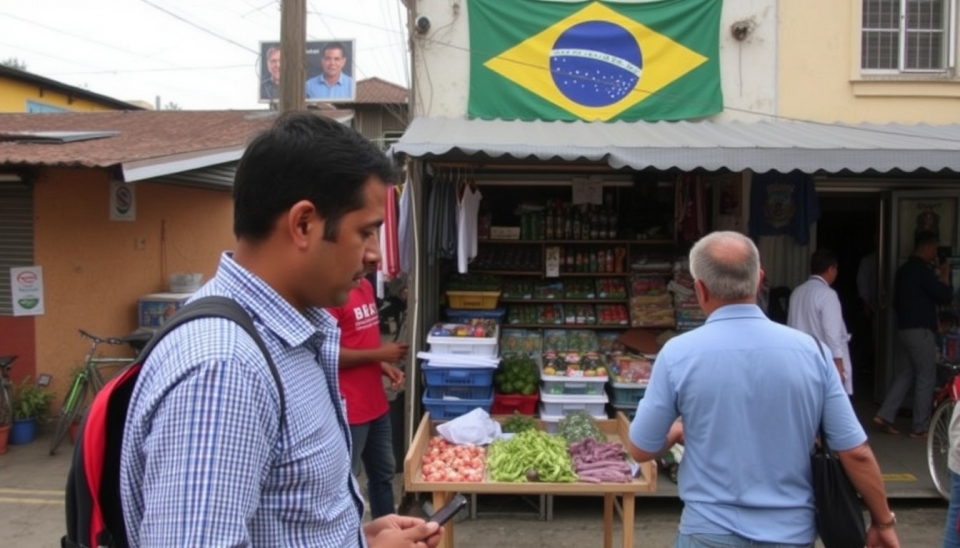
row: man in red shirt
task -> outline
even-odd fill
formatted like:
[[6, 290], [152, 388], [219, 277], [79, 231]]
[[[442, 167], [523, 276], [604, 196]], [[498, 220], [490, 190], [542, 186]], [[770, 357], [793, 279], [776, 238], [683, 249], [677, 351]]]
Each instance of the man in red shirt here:
[[395, 513], [392, 480], [396, 469], [388, 404], [381, 376], [389, 377], [393, 388], [400, 388], [404, 379], [403, 371], [392, 365], [406, 357], [408, 345], [393, 343], [381, 344], [378, 312], [373, 287], [365, 277], [350, 293], [348, 302], [342, 307], [327, 309], [337, 321], [341, 333], [339, 367], [340, 393], [345, 400], [352, 441], [352, 462], [354, 474], [359, 476], [361, 461], [368, 479], [368, 495], [372, 519]]

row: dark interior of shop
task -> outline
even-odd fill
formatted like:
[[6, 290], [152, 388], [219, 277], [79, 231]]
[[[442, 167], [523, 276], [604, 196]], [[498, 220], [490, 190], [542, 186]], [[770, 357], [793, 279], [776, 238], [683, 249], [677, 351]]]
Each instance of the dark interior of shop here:
[[879, 227], [880, 194], [865, 193], [845, 194], [831, 194], [821, 195], [819, 202], [821, 214], [817, 230], [817, 245], [831, 249], [838, 255], [838, 277], [834, 286], [840, 298], [845, 322], [852, 337], [850, 341], [851, 358], [855, 368], [854, 379], [854, 395], [859, 400], [872, 400], [876, 366], [874, 358], [874, 337], [871, 321], [865, 313], [857, 288], [857, 273], [861, 259], [873, 251], [874, 239]]

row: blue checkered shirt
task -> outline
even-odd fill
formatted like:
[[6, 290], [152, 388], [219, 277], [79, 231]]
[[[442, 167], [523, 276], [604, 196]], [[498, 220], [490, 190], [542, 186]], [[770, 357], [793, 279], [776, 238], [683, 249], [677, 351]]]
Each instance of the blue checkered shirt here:
[[302, 315], [269, 286], [233, 261], [229, 252], [223, 256], [216, 276], [194, 296], [220, 295], [234, 298], [249, 312], [280, 373], [285, 397], [285, 423], [280, 427], [279, 390], [254, 340], [229, 319], [197, 319], [175, 330], [156, 346], [140, 373], [127, 416], [121, 460], [121, 493], [130, 546], [212, 547], [229, 546], [342, 547], [366, 546], [361, 529], [363, 503], [350, 468], [350, 434], [338, 386], [339, 328], [325, 311], [313, 308]]

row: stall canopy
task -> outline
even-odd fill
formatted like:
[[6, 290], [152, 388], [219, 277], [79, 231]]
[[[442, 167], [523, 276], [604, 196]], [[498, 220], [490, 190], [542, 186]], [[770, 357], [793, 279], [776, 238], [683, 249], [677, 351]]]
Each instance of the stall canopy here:
[[888, 172], [894, 170], [909, 172], [919, 170], [960, 172], [960, 124], [942, 125], [857, 124], [853, 125], [784, 121], [732, 122], [708, 121], [595, 123], [491, 120], [443, 118], [416, 118], [392, 150], [415, 158], [470, 157], [606, 162], [611, 168], [709, 170], [803, 172]]

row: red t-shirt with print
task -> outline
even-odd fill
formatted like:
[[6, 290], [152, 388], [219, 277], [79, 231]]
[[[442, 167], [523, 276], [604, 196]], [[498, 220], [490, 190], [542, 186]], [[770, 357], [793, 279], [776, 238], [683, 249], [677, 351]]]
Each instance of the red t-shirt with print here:
[[[363, 364], [339, 369], [340, 392], [346, 402], [348, 423], [352, 425], [364, 424], [380, 417], [389, 411], [389, 406], [381, 379], [382, 371], [380, 362], [371, 362]], [[348, 301], [344, 306], [327, 309], [336, 320], [341, 331], [341, 348], [361, 350], [375, 349], [381, 346], [379, 319], [373, 288], [368, 280], [362, 279], [359, 287], [351, 290]]]

